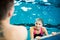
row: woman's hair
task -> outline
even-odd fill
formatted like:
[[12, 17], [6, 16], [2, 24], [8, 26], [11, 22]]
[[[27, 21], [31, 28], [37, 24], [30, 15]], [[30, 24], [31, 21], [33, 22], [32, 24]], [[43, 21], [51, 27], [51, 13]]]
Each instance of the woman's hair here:
[[43, 22], [41, 23], [44, 24], [42, 19], [40, 18], [36, 18], [36, 22], [39, 21]]

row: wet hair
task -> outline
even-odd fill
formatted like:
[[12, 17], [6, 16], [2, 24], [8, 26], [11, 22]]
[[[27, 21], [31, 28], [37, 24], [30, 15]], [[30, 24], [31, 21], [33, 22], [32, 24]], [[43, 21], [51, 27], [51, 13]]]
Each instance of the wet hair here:
[[0, 0], [0, 21], [6, 18], [7, 14], [7, 13], [11, 8], [14, 4], [14, 0]]
[[43, 20], [40, 18], [36, 18], [36, 22], [39, 21], [41, 21], [44, 26]]

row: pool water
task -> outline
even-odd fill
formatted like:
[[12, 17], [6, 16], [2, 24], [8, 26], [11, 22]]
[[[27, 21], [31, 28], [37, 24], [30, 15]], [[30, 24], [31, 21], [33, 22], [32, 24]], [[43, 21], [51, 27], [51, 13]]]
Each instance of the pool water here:
[[[60, 14], [60, 8], [58, 8], [52, 5], [48, 6], [50, 5], [44, 6], [46, 5], [41, 4], [38, 2], [34, 3], [36, 2], [24, 2], [16, 1], [14, 6], [15, 8], [14, 13], [10, 21], [11, 21], [11, 24], [24, 24], [28, 23], [26, 24], [34, 23], [36, 18], [41, 18], [44, 22], [44, 24], [51, 24], [55, 25], [60, 24], [60, 18], [59, 20]], [[17, 21], [17, 19], [18, 19], [18, 20]]]

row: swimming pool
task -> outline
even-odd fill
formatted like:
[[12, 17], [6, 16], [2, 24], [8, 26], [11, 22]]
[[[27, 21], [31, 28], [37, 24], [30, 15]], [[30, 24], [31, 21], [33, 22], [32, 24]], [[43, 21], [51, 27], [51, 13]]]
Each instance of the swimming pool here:
[[[15, 9], [14, 13], [10, 21], [11, 24], [17, 24], [17, 25], [21, 24], [25, 25], [23, 24], [29, 24], [27, 25], [32, 24], [30, 25], [34, 24], [36, 18], [42, 18], [44, 22], [44, 24], [58, 25], [59, 25], [59, 28], [58, 26], [54, 27], [49, 25], [50, 27], [47, 26], [46, 29], [47, 29], [49, 34], [51, 34], [51, 32], [60, 32], [60, 19], [59, 20], [60, 14], [60, 8], [55, 7], [52, 5], [48, 5], [40, 4], [40, 2], [29, 2], [21, 1], [23, 2], [17, 1], [15, 1], [15, 6], [14, 4]], [[30, 27], [32, 26], [24, 26], [27, 28], [28, 32], [28, 36], [27, 40], [30, 40]], [[18, 19], [18, 20], [17, 21], [17, 19]]]

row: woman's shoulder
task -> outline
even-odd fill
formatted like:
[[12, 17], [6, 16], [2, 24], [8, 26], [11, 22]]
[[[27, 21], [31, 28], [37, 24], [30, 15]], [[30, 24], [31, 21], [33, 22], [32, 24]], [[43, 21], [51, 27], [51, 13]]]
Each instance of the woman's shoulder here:
[[35, 27], [33, 26], [29, 27], [32, 29]]
[[42, 27], [43, 30], [47, 29], [45, 28], [47, 27]]
[[31, 29], [29, 30], [34, 30], [34, 26], [33, 26], [29, 28]]

